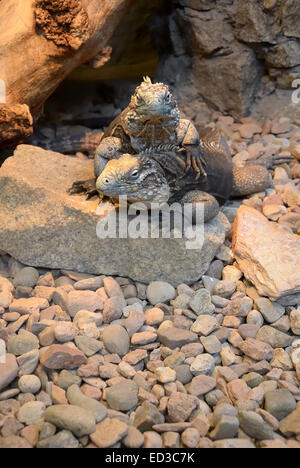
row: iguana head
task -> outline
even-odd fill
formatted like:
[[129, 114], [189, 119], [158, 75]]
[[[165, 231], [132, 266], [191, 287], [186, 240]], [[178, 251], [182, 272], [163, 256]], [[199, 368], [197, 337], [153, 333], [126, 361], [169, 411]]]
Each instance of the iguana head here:
[[131, 99], [130, 107], [135, 113], [137, 118], [139, 118], [145, 122], [148, 120], [156, 119], [160, 120], [167, 119], [165, 120], [173, 119], [177, 126], [179, 122], [180, 116], [176, 101], [173, 97], [167, 85], [160, 83], [152, 83], [150, 78], [146, 77], [139, 87], [137, 87], [135, 92]]
[[145, 155], [136, 155], [124, 154], [118, 159], [113, 159], [108, 162], [105, 168], [97, 180], [96, 185], [97, 190], [101, 193], [112, 198], [116, 198], [120, 196], [127, 196], [128, 202], [153, 202], [162, 203], [167, 201], [170, 195], [169, 186], [159, 163]]

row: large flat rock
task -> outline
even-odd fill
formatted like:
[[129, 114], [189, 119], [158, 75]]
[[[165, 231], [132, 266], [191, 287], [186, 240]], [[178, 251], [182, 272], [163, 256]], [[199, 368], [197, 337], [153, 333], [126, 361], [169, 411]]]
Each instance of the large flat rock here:
[[121, 275], [146, 283], [155, 280], [166, 280], [176, 285], [182, 282], [190, 283], [199, 279], [207, 270], [218, 249], [225, 239], [226, 230], [230, 227], [226, 217], [221, 213], [210, 222], [205, 224], [205, 240], [202, 249], [194, 250], [186, 250], [186, 239], [99, 239], [96, 234], [96, 226], [100, 219], [96, 212], [99, 201], [95, 199], [87, 201], [84, 196], [67, 194], [67, 190], [75, 180], [85, 180], [93, 177], [93, 162], [80, 160], [27, 145], [22, 145], [17, 148], [13, 157], [7, 159], [0, 170], [0, 248], [27, 265], [58, 269], [68, 269], [92, 274]]
[[267, 296], [275, 300], [290, 295], [300, 293], [300, 237], [289, 233], [280, 228], [270, 221], [256, 209], [242, 205], [238, 210], [234, 225], [233, 248], [233, 252], [238, 263], [246, 278], [254, 284], [260, 295]]

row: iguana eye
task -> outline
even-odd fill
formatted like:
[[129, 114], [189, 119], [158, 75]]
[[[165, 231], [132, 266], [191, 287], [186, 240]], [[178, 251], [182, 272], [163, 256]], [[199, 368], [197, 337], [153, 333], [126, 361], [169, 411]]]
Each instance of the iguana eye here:
[[136, 178], [139, 176], [139, 171], [137, 170], [135, 170], [131, 173], [131, 177]]

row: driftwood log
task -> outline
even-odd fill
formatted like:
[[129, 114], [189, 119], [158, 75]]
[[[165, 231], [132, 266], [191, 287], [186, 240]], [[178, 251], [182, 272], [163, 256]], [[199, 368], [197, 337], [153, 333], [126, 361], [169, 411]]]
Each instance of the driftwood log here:
[[45, 101], [68, 75], [80, 65], [94, 59], [99, 67], [108, 60], [110, 50], [107, 44], [122, 17], [137, 0], [0, 0], [0, 148], [13, 145], [26, 140], [32, 134], [34, 121], [41, 115]]

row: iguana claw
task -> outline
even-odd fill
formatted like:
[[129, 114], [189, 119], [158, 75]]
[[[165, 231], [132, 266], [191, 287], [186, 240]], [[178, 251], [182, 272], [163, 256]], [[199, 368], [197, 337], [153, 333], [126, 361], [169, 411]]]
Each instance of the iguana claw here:
[[94, 178], [90, 180], [84, 181], [78, 181], [74, 182], [71, 188], [66, 191], [71, 195], [78, 194], [86, 194], [86, 199], [88, 200], [92, 198], [93, 197], [98, 195], [98, 191], [96, 189], [95, 182]]

